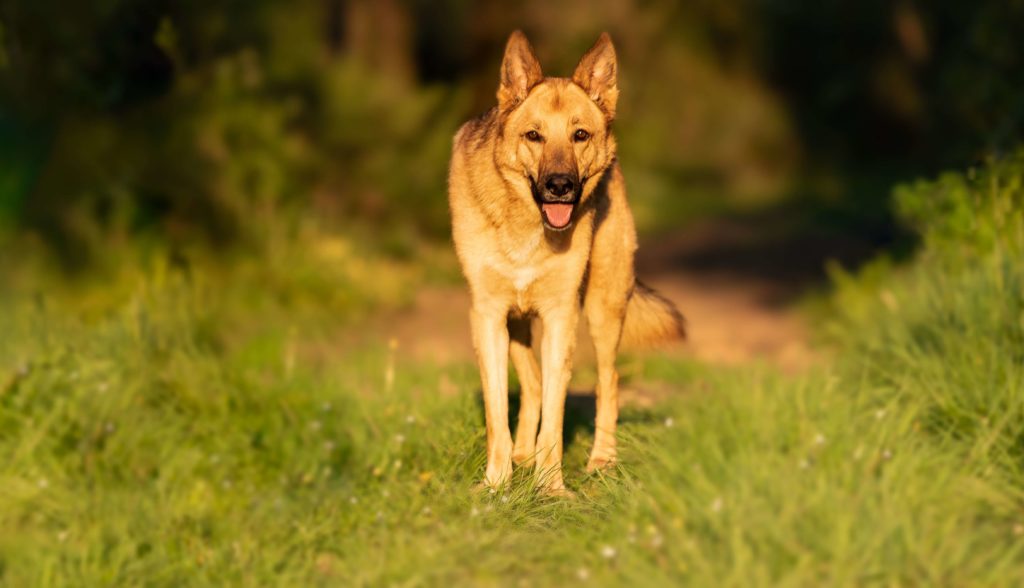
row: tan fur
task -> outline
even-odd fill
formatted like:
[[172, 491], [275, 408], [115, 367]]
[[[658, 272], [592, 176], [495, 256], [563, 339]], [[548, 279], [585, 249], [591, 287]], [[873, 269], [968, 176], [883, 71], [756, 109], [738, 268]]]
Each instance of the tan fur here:
[[[588, 320], [598, 363], [596, 435], [587, 470], [611, 465], [616, 459], [615, 431], [618, 409], [615, 357], [623, 332], [637, 340], [669, 339], [683, 335], [682, 318], [672, 304], [636, 282], [633, 271], [636, 235], [611, 132], [618, 97], [615, 51], [607, 34], [603, 34], [579, 64], [572, 78], [544, 78], [528, 41], [518, 30], [510, 36], [501, 70], [497, 107], [463, 126], [456, 134], [449, 176], [449, 197], [455, 246], [472, 295], [471, 327], [481, 373], [487, 431], [486, 486], [497, 487], [508, 481], [513, 463], [534, 464], [539, 485], [551, 494], [566, 494], [561, 472], [563, 412], [580, 309]], [[571, 225], [560, 231], [541, 212], [541, 203], [556, 196], [540, 183], [556, 175], [577, 178]], [[508, 360], [510, 356], [522, 383], [521, 408], [514, 444], [508, 425]], [[542, 321], [541, 366], [535, 359], [530, 325], [533, 320]]]
[[686, 338], [685, 320], [673, 303], [642, 282], [637, 281], [635, 290], [628, 301], [621, 343], [625, 347], [637, 347], [669, 340]]

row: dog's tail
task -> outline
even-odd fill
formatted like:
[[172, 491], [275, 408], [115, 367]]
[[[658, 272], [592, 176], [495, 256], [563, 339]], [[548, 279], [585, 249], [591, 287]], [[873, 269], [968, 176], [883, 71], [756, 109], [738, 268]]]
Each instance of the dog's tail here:
[[627, 304], [622, 336], [622, 345], [630, 347], [635, 347], [676, 340], [686, 339], [686, 322], [684, 317], [672, 302], [638, 280]]

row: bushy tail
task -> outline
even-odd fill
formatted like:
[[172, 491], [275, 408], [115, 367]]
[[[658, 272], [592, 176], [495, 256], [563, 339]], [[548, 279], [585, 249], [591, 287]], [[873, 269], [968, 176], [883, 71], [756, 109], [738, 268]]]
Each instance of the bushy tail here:
[[627, 306], [622, 337], [623, 346], [636, 347], [686, 338], [686, 322], [684, 317], [672, 302], [638, 280]]

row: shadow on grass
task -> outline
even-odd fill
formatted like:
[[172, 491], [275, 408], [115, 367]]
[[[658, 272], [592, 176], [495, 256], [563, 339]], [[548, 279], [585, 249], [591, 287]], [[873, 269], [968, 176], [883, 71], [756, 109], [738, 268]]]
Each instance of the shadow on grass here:
[[[563, 424], [563, 453], [568, 453], [579, 433], [583, 431], [590, 442], [595, 434], [596, 400], [593, 390], [570, 389], [567, 394]], [[658, 419], [656, 415], [646, 410], [634, 409], [623, 412], [620, 408], [619, 424], [630, 423], [655, 423]], [[517, 425], [521, 399], [519, 390], [513, 390], [509, 397], [509, 426], [514, 436]], [[480, 428], [485, 428], [485, 414], [482, 390], [476, 389], [476, 403], [479, 415]]]

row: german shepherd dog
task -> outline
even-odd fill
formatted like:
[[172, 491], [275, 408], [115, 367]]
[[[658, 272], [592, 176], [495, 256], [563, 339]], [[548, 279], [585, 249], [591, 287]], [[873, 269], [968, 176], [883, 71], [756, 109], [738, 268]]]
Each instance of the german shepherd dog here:
[[[611, 131], [618, 96], [616, 52], [606, 32], [582, 58], [571, 79], [545, 77], [526, 37], [518, 30], [508, 40], [501, 68], [496, 107], [462, 126], [455, 136], [449, 176], [449, 200], [455, 248], [471, 292], [471, 331], [481, 373], [487, 435], [487, 463], [483, 485], [495, 489], [508, 482], [513, 465], [534, 465], [538, 488], [549, 495], [568, 496], [562, 477], [563, 415], [580, 312], [585, 314], [595, 349], [598, 372], [595, 439], [586, 470], [593, 471], [615, 463], [618, 408], [616, 356], [620, 341], [657, 341], [685, 337], [683, 317], [672, 304], [634, 279], [635, 228]], [[521, 382], [521, 404], [514, 443], [508, 421], [508, 359], [510, 355]], [[534, 320], [540, 320], [540, 366], [532, 349]]]

